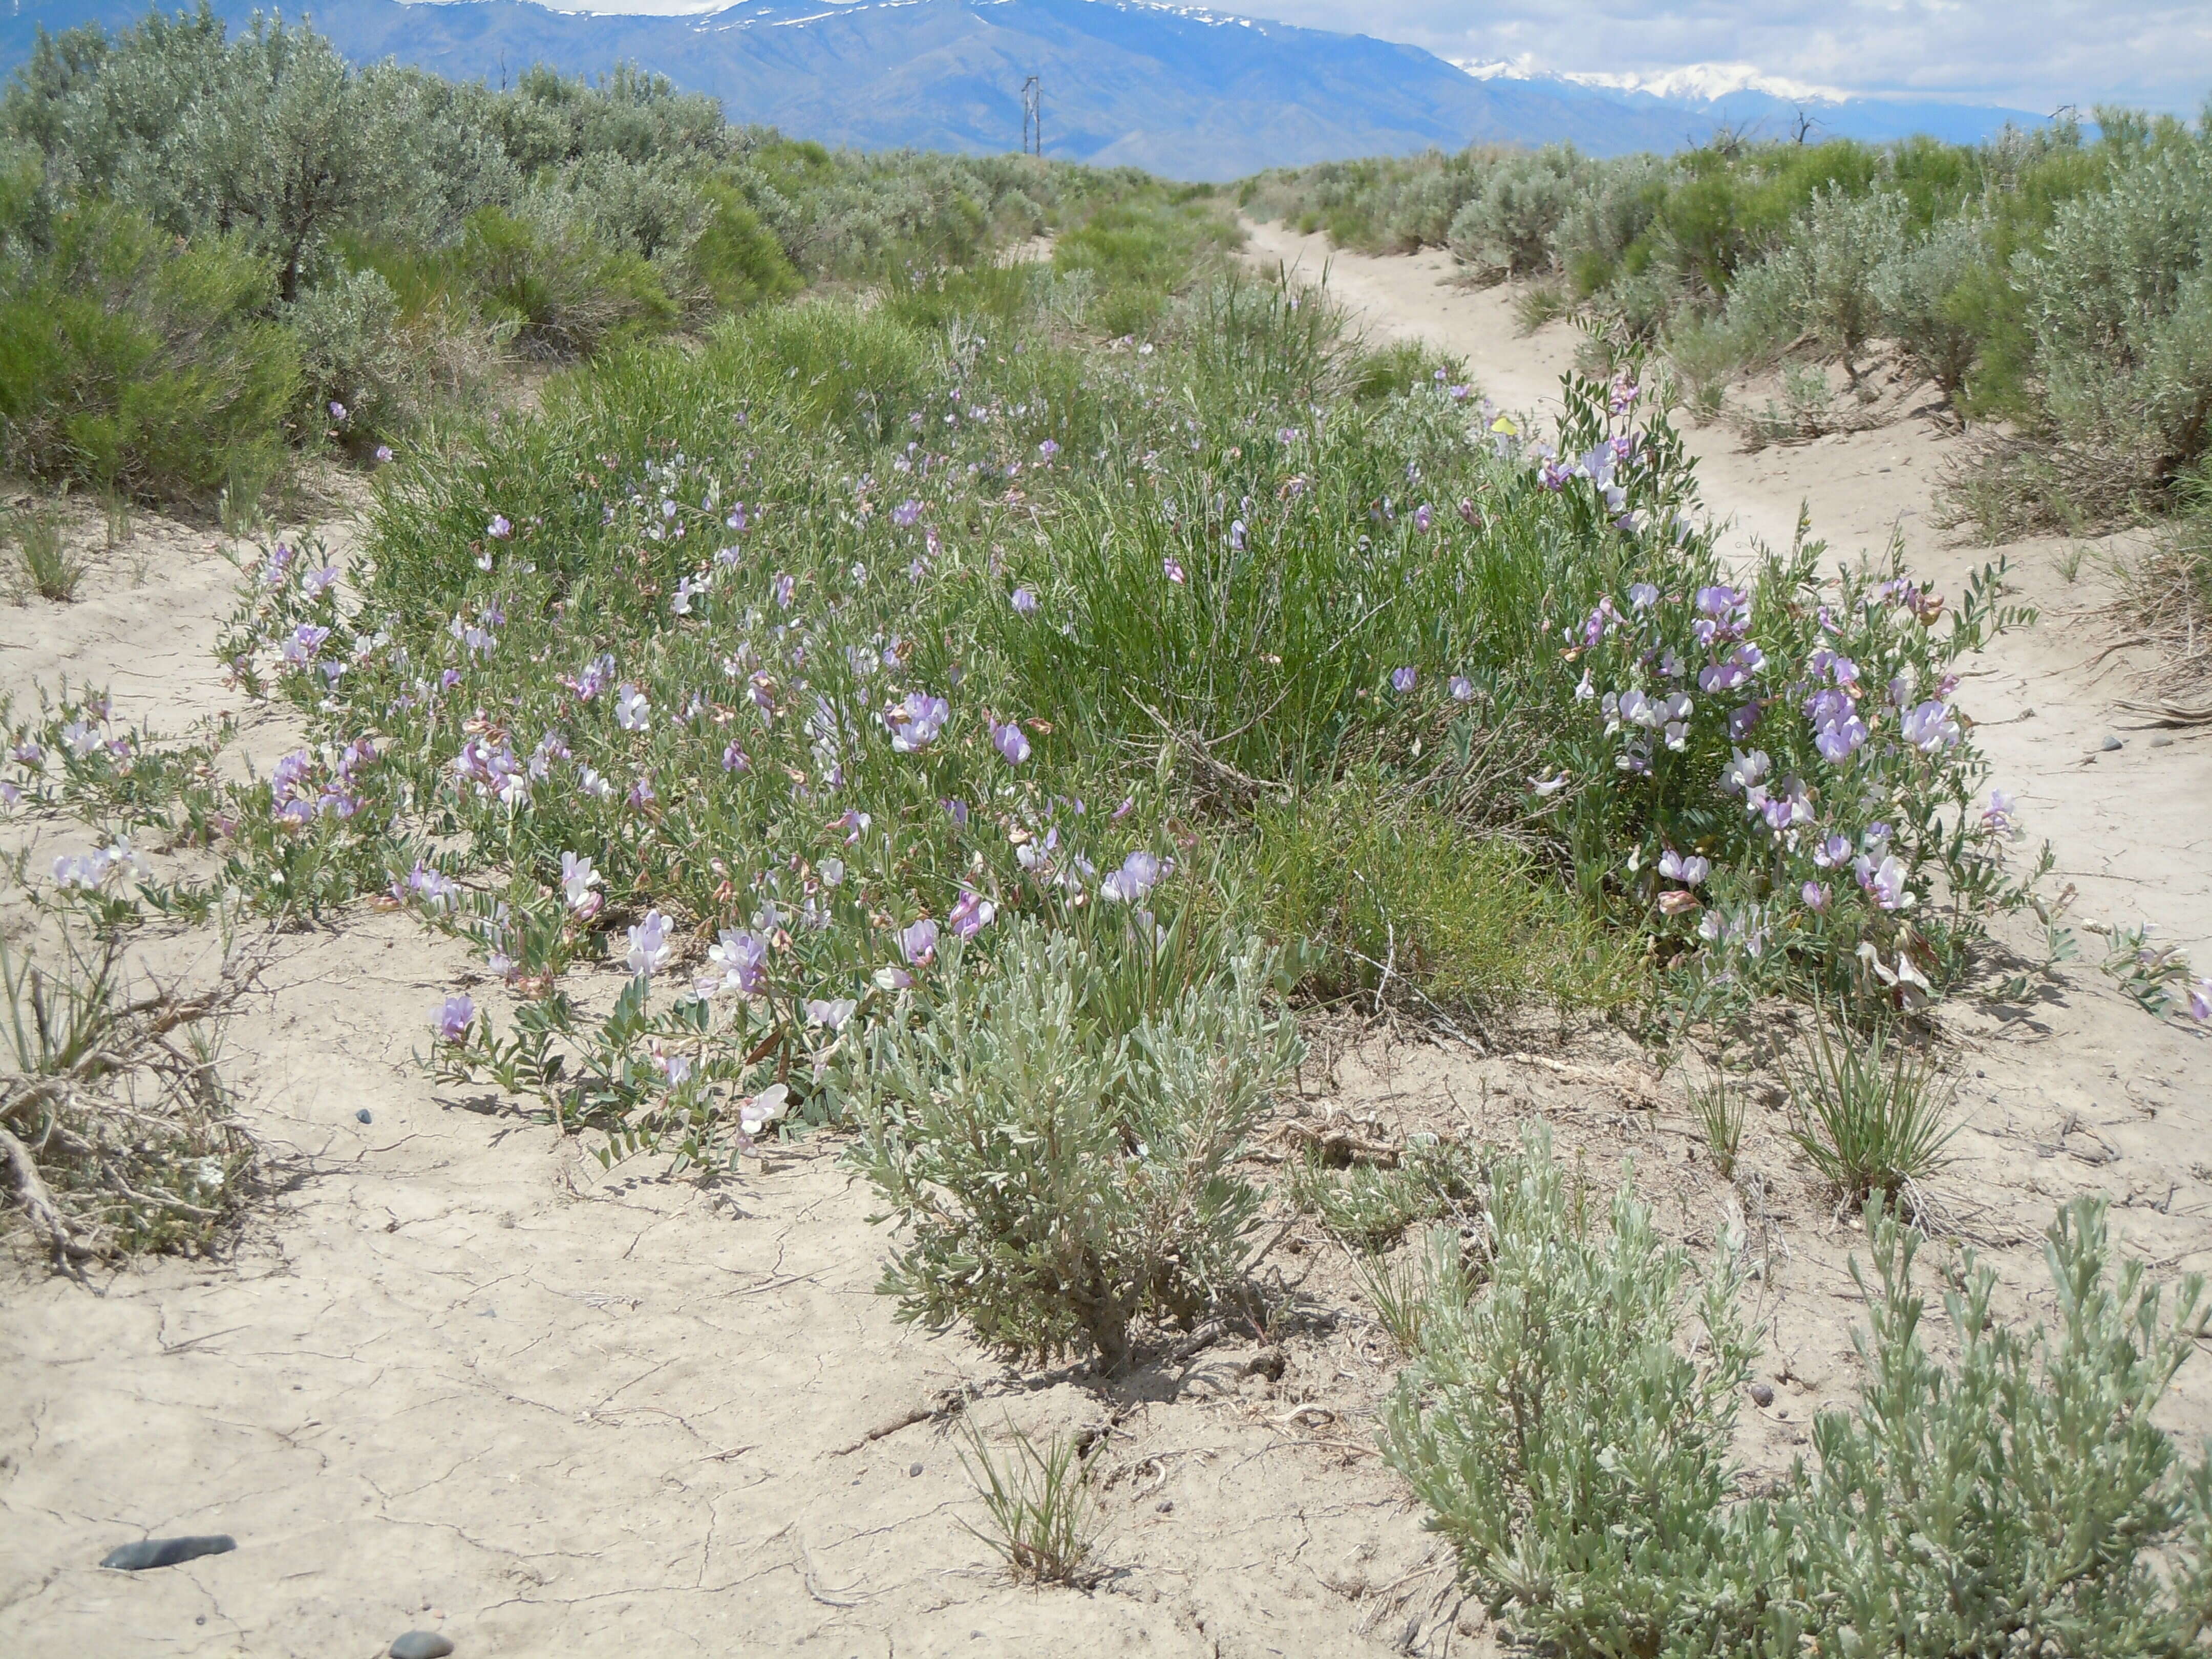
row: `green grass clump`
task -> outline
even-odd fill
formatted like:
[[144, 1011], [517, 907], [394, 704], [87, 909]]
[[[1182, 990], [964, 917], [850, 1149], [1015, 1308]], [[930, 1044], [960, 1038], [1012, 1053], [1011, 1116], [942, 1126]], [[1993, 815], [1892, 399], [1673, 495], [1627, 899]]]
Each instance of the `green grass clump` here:
[[1304, 983], [1312, 994], [1330, 999], [1414, 988], [1436, 1004], [1483, 1012], [1545, 998], [1561, 1009], [1627, 1009], [1650, 994], [1649, 967], [1632, 941], [1606, 927], [1544, 871], [1524, 844], [1469, 828], [1453, 815], [1420, 799], [1393, 802], [1379, 778], [1361, 775], [1293, 801], [1258, 805], [1249, 864], [1270, 936], [1308, 941], [1322, 950]]
[[1000, 1457], [970, 1422], [965, 1425], [966, 1443], [960, 1452], [961, 1462], [983, 1503], [990, 1528], [968, 1528], [999, 1554], [1016, 1583], [1087, 1587], [1096, 1580], [1095, 1554], [1104, 1522], [1089, 1484], [1089, 1472], [1076, 1437], [1057, 1433], [1041, 1449], [1031, 1436], [1014, 1431], [1010, 1456]]
[[1863, 1042], [1849, 1029], [1833, 1030], [1825, 1024], [1817, 1027], [1800, 1063], [1789, 1070], [1790, 1088], [1798, 1121], [1793, 1136], [1816, 1170], [1840, 1198], [1856, 1206], [1876, 1195], [1893, 1203], [1942, 1167], [1943, 1148], [1956, 1130], [1949, 1121], [1955, 1088], [1947, 1084], [1933, 1055], [1917, 1054], [1877, 1026]]
[[1290, 1191], [1299, 1207], [1315, 1214], [1336, 1237], [1363, 1250], [1373, 1252], [1390, 1246], [1414, 1222], [1474, 1214], [1471, 1205], [1482, 1188], [1484, 1153], [1464, 1142], [1419, 1135], [1409, 1141], [1395, 1168], [1358, 1163], [1341, 1171], [1329, 1170], [1316, 1153], [1293, 1169]]
[[13, 529], [21, 574], [26, 588], [41, 598], [58, 603], [73, 602], [88, 568], [87, 562], [69, 550], [58, 517], [53, 512], [19, 511], [14, 514]]

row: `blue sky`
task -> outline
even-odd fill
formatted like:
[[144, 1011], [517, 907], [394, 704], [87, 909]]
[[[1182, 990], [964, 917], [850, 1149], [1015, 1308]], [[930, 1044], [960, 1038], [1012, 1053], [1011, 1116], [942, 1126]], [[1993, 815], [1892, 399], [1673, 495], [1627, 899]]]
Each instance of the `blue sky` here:
[[[2045, 114], [2062, 104], [2114, 100], [2195, 114], [2212, 88], [2212, 0], [1584, 0], [1565, 6], [1554, 0], [1214, 0], [1214, 9], [1410, 42], [1456, 61], [1508, 61], [1533, 70], [1649, 78], [1692, 65], [1722, 65], [1806, 86], [2000, 104]], [[547, 0], [566, 10], [676, 12], [715, 9], [726, 0]]]

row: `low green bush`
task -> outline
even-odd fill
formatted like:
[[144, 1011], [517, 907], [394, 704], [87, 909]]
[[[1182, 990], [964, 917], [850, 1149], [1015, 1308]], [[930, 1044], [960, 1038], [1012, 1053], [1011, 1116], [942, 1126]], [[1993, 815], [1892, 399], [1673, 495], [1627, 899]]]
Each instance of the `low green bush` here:
[[0, 433], [9, 464], [35, 475], [173, 499], [210, 500], [236, 472], [271, 469], [285, 442], [284, 418], [294, 410], [301, 380], [298, 348], [289, 332], [267, 318], [276, 287], [270, 266], [234, 242], [215, 239], [182, 245], [129, 210], [87, 203], [57, 216], [51, 249], [0, 276]]
[[496, 321], [512, 324], [521, 343], [550, 355], [583, 356], [611, 344], [664, 332], [673, 327], [681, 315], [650, 263], [641, 255], [602, 246], [582, 225], [568, 216], [528, 218], [488, 206], [471, 216], [454, 256], [458, 273], [478, 310]]

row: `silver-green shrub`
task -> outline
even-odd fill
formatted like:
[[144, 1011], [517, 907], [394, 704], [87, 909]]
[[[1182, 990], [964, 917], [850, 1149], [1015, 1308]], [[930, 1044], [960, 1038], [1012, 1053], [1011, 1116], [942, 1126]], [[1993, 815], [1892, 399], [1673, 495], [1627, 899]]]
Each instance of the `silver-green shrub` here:
[[1858, 358], [1878, 327], [1875, 272], [1905, 243], [1907, 203], [1900, 194], [1883, 190], [1856, 197], [1833, 185], [1816, 190], [1787, 242], [1760, 263], [1741, 272], [1728, 301], [1727, 317], [1749, 347], [1770, 357], [1808, 336], [1856, 379]]
[[1856, 1407], [1817, 1413], [1813, 1449], [1770, 1495], [1747, 1498], [1729, 1450], [1738, 1392], [1754, 1353], [1726, 1261], [1699, 1280], [1626, 1194], [1599, 1219], [1536, 1138], [1492, 1173], [1490, 1218], [1474, 1261], [1432, 1274], [1416, 1355], [1384, 1413], [1382, 1443], [1458, 1551], [1464, 1579], [1516, 1638], [1565, 1656], [1776, 1659], [1807, 1654], [2116, 1659], [2196, 1654], [2212, 1612], [2212, 1462], [2183, 1461], [2152, 1417], [2166, 1388], [2208, 1327], [2202, 1279], [2185, 1279], [2169, 1310], [2138, 1262], [2112, 1267], [2103, 1205], [2084, 1199], [2062, 1210], [2046, 1237], [2057, 1327], [2022, 1331], [1993, 1312], [1995, 1274], [1966, 1255], [1942, 1299], [1957, 1357], [1939, 1361], [1923, 1334], [1929, 1309], [1912, 1275], [1918, 1237], [1878, 1203], [1866, 1212], [1874, 1273], [1851, 1269], [1871, 1308], [1860, 1346], [1867, 1372]]
[[1974, 366], [1980, 349], [1980, 333], [1961, 302], [1961, 289], [1988, 264], [1987, 225], [1981, 217], [1964, 216], [1938, 222], [1923, 237], [1891, 253], [1875, 270], [1871, 287], [1881, 330], [1950, 398], [1956, 398]]
[[937, 1328], [963, 1322], [991, 1348], [1041, 1358], [1089, 1347], [1109, 1372], [1127, 1366], [1133, 1323], [1194, 1317], [1241, 1275], [1259, 1196], [1232, 1165], [1297, 1049], [1293, 1026], [1265, 1006], [1272, 964], [1257, 945], [1244, 948], [1121, 1034], [1112, 969], [1077, 935], [1023, 921], [987, 965], [981, 954], [947, 954], [931, 1016], [913, 1029], [884, 1028], [873, 1048], [858, 1158], [905, 1234], [884, 1280], [906, 1317]]
[[2050, 419], [2062, 441], [2103, 457], [2138, 480], [2162, 482], [2205, 450], [2212, 435], [2212, 143], [2173, 145], [2114, 173], [2107, 188], [2084, 194], [2060, 209], [2042, 249], [2025, 251], [2014, 260], [2013, 282], [2027, 299]]
[[1554, 146], [1530, 154], [1504, 158], [1492, 167], [1481, 191], [1466, 202], [1452, 221], [1445, 240], [1452, 253], [1477, 270], [1496, 277], [1522, 276], [1554, 266], [1553, 237], [1570, 206], [1587, 187], [1595, 166], [1569, 146]]

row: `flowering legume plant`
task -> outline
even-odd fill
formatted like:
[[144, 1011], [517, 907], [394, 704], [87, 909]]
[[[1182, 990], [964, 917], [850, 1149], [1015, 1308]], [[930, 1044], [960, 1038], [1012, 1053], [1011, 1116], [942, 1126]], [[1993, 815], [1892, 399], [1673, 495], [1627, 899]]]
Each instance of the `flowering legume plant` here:
[[[1478, 827], [1535, 841], [1595, 916], [1649, 939], [1663, 988], [1694, 1012], [1793, 989], [1910, 1004], [1957, 984], [1990, 911], [2018, 899], [2006, 802], [1976, 799], [1983, 767], [1954, 695], [1956, 661], [2011, 621], [1993, 568], [1949, 606], [1888, 562], [1825, 575], [1808, 540], [1740, 573], [1722, 568], [1679, 440], [1625, 367], [1609, 383], [1570, 378], [1560, 430], [1540, 444], [1450, 374], [1380, 398], [1362, 392], [1346, 336], [1295, 290], [1231, 286], [1152, 343], [1067, 341], [1043, 303], [1024, 319], [932, 324], [827, 302], [758, 314], [694, 351], [658, 348], [605, 360], [553, 383], [538, 413], [459, 432], [385, 473], [363, 559], [343, 572], [311, 545], [274, 547], [251, 574], [222, 652], [239, 683], [289, 701], [313, 740], [248, 785], [216, 781], [203, 757], [164, 828], [222, 851], [221, 874], [139, 890], [170, 908], [233, 900], [302, 913], [370, 890], [477, 945], [514, 1006], [504, 1029], [466, 996], [436, 1010], [436, 1065], [541, 1097], [565, 1126], [596, 1127], [608, 1157], [652, 1146], [702, 1160], [843, 1111], [871, 1032], [930, 1018], [951, 956], [983, 972], [1010, 917], [1079, 929], [1126, 966], [1121, 1036], [1220, 971], [1206, 941], [1264, 930], [1267, 896], [1241, 879], [1255, 805], [1365, 777]], [[592, 961], [625, 970], [611, 1007], [568, 970]], [[10, 737], [53, 750], [82, 707]], [[118, 903], [129, 879], [112, 860], [90, 883]]]

